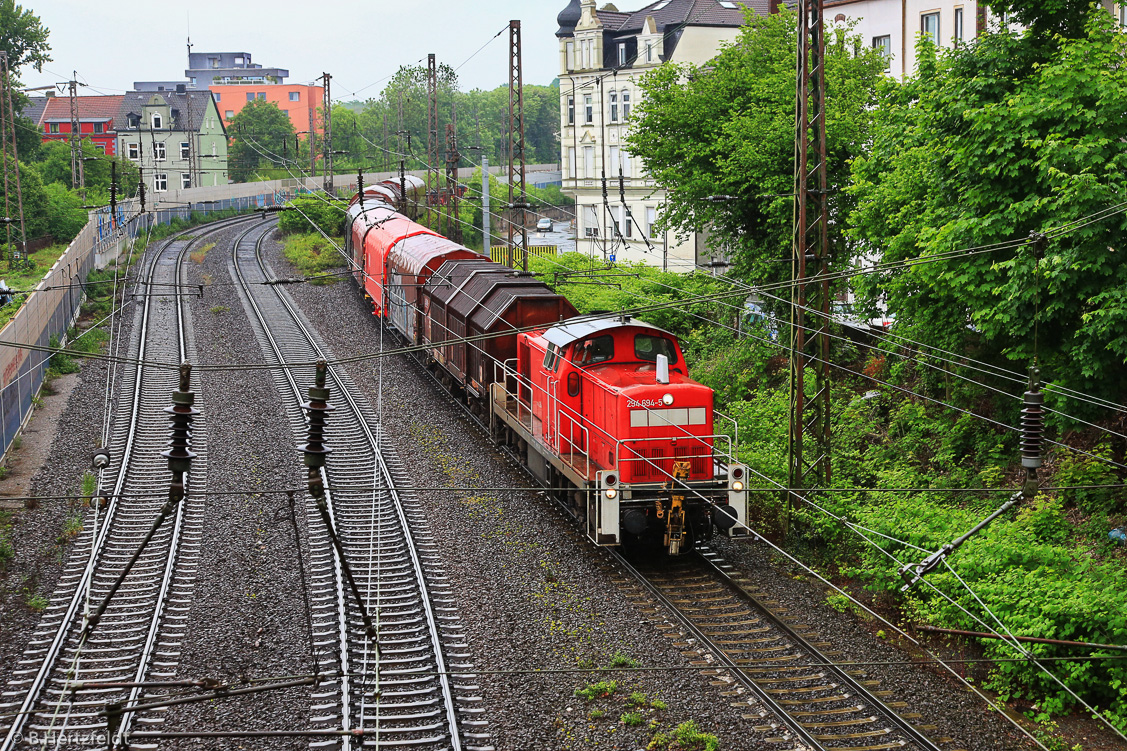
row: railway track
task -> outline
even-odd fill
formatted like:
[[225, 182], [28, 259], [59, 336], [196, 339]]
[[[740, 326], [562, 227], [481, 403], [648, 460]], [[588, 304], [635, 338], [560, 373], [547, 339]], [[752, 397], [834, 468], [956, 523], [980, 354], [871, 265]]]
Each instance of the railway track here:
[[[713, 682], [747, 718], [763, 722], [756, 730], [777, 733], [772, 740], [795, 748], [825, 751], [884, 751], [895, 749], [922, 751], [956, 751], [949, 738], [932, 739], [928, 734], [934, 727], [920, 724], [921, 714], [879, 687], [881, 680], [863, 669], [851, 670], [832, 665], [841, 653], [819, 639], [811, 628], [769, 599], [707, 546], [681, 558], [637, 566], [615, 549], [605, 549], [611, 561], [607, 571], [644, 612], [656, 613], [655, 603], [674, 615], [677, 624], [658, 625], [692, 661], [713, 676]], [[489, 428], [446, 388], [418, 357], [411, 358], [421, 373], [457, 406], [487, 440]], [[536, 485], [543, 485], [511, 451], [501, 452]], [[550, 493], [562, 515], [576, 524], [573, 510]], [[588, 544], [578, 525], [573, 536], [578, 544]]]
[[[101, 602], [138, 548], [167, 498], [170, 476], [166, 459], [159, 454], [169, 446], [168, 417], [164, 410], [178, 384], [178, 371], [130, 363], [124, 366], [108, 466], [102, 472], [100, 487], [111, 494], [105, 509], [88, 509], [58, 585], [29, 644], [0, 697], [0, 718], [1, 751], [34, 745], [50, 745], [106, 736], [107, 722], [99, 713], [109, 702], [135, 702], [142, 690], [139, 686], [75, 688], [77, 684], [131, 683], [172, 678], [180, 654], [179, 641], [186, 631], [203, 518], [203, 498], [191, 495], [191, 489], [206, 487], [206, 412], [195, 420], [192, 448], [198, 455], [184, 484], [189, 493], [144, 549], [95, 628], [84, 636], [84, 618]], [[206, 238], [246, 219], [217, 222], [193, 236], [182, 233], [163, 242], [145, 261], [142, 293], [149, 292], [135, 314], [130, 351], [137, 361], [185, 362], [196, 359], [187, 305], [175, 285], [183, 282], [182, 260]], [[125, 714], [118, 732], [125, 734], [136, 721], [150, 725], [162, 722], [159, 712], [136, 716]]]
[[[447, 672], [472, 670], [454, 603], [424, 517], [413, 495], [396, 490], [397, 480], [406, 475], [396, 455], [380, 441], [378, 418], [341, 368], [329, 368], [328, 382], [334, 407], [326, 433], [331, 453], [324, 478], [330, 516], [367, 611], [379, 627], [378, 650], [366, 637], [360, 608], [346, 586], [341, 562], [311, 498], [308, 502], [312, 625], [318, 672], [326, 678], [314, 689], [313, 726], [353, 733], [323, 743], [345, 749], [368, 745], [424, 749], [491, 749], [478, 690], [469, 674], [451, 675]], [[266, 222], [245, 232], [235, 243], [229, 269], [268, 364], [333, 360], [331, 353], [285, 291], [267, 283], [274, 277], [261, 255], [261, 245], [275, 225]], [[301, 406], [316, 374], [313, 366], [272, 370], [297, 443], [304, 441], [307, 424]]]
[[732, 698], [731, 707], [745, 710], [745, 718], [763, 721], [758, 730], [777, 733], [774, 740], [806, 748], [833, 751], [883, 751], [889, 749], [940, 751], [951, 739], [932, 740], [926, 733], [934, 728], [918, 725], [920, 717], [904, 702], [896, 702], [893, 691], [880, 689], [881, 679], [862, 668], [852, 669], [833, 665], [841, 653], [821, 641], [811, 627], [770, 600], [707, 546], [682, 559], [632, 563], [615, 550], [612, 557], [631, 577], [619, 581], [640, 607], [651, 609], [657, 603], [675, 615], [676, 623], [665, 623], [663, 629], [688, 658], [714, 675], [714, 683]]

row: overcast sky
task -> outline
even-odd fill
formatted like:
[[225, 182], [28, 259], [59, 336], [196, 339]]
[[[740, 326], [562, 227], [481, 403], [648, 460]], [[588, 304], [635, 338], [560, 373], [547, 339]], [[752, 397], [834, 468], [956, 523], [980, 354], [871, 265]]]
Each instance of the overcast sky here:
[[[33, 87], [69, 80], [72, 71], [92, 88], [79, 89], [81, 94], [117, 94], [132, 88], [133, 81], [184, 80], [189, 24], [194, 52], [249, 52], [255, 64], [289, 69], [288, 83], [308, 83], [325, 72], [331, 73], [333, 100], [366, 99], [378, 95], [386, 81], [402, 65], [425, 64], [427, 53], [435, 53], [439, 61], [457, 68], [462, 89], [492, 89], [507, 82], [507, 29], [510, 19], [522, 20], [524, 83], [548, 85], [558, 74], [559, 62], [555, 18], [569, 0], [315, 0], [311, 3], [288, 0], [190, 0], [184, 3], [146, 0], [120, 0], [106, 5], [85, 0], [22, 0], [23, 7], [38, 15], [48, 29], [52, 60], [41, 74], [26, 66], [21, 75], [26, 86]], [[466, 63], [487, 42], [488, 46]]]

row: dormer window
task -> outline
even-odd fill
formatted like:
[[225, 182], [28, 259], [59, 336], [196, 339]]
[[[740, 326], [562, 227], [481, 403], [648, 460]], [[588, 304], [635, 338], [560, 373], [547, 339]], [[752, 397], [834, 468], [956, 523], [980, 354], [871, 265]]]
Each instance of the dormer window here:
[[625, 42], [620, 42], [618, 45], [618, 63], [619, 67], [625, 67], [628, 61], [627, 46]]
[[653, 63], [653, 42], [646, 42], [646, 63]]
[[153, 113], [151, 116], [151, 120], [152, 130], [161, 129], [163, 125], [163, 119], [161, 114], [157, 113]]

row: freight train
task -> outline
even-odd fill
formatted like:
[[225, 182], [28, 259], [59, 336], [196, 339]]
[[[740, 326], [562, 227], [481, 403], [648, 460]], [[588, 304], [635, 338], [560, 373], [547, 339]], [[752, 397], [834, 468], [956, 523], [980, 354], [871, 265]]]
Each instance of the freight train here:
[[352, 198], [347, 214], [346, 242], [355, 280], [382, 320], [419, 351], [446, 388], [489, 428], [494, 441], [508, 448], [546, 488], [571, 510], [595, 545], [659, 548], [675, 556], [708, 539], [715, 529], [731, 537], [747, 535], [747, 468], [735, 460], [736, 425], [724, 434], [714, 429], [721, 416], [713, 409], [713, 391], [690, 377], [676, 336], [628, 316], [579, 316], [570, 302], [528, 273], [503, 266], [413, 221], [424, 185], [420, 179], [409, 177], [364, 187]]

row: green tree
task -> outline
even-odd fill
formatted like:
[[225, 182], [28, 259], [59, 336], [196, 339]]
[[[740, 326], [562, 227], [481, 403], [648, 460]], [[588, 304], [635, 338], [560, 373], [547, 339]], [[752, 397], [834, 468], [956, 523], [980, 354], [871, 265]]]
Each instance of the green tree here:
[[232, 141], [228, 156], [229, 173], [234, 182], [246, 182], [258, 168], [278, 167], [288, 164], [288, 158], [292, 158], [295, 130], [290, 120], [278, 107], [276, 103], [263, 100], [256, 100], [248, 103], [231, 121], [227, 129]]
[[[20, 184], [25, 222], [26, 234], [28, 241], [48, 234], [50, 230], [50, 207], [47, 193], [40, 173], [35, 165], [20, 162]], [[0, 180], [0, 212], [7, 205], [8, 215], [14, 218], [18, 217], [18, 205], [15, 180], [9, 179], [10, 193], [6, 195], [4, 191], [4, 184]], [[20, 237], [19, 223], [10, 224], [12, 241], [18, 244]], [[0, 231], [0, 243], [7, 237], [6, 232]]]
[[88, 211], [84, 209], [81, 197], [76, 191], [69, 189], [60, 183], [55, 182], [44, 185], [47, 202], [47, 231], [58, 241], [67, 242], [75, 237], [87, 222], [89, 217]]
[[[50, 141], [43, 144], [40, 150], [40, 160], [37, 166], [45, 184], [58, 183], [68, 188], [72, 187], [71, 152], [69, 143], [60, 141]], [[108, 156], [95, 147], [89, 139], [85, 139], [82, 143], [84, 159], [84, 178], [88, 193], [105, 194], [108, 198], [114, 157]], [[138, 180], [138, 171], [136, 165], [128, 160], [117, 159], [117, 178], [120, 196], [131, 192]]]
[[50, 47], [47, 41], [49, 30], [42, 25], [41, 20], [30, 11], [17, 4], [12, 0], [0, 0], [0, 49], [8, 54], [9, 66], [15, 76], [23, 66], [30, 64], [36, 71], [41, 71], [44, 64], [52, 60], [49, 54]]
[[938, 55], [923, 41], [919, 74], [902, 84], [888, 81], [882, 88], [871, 155], [855, 161], [852, 194], [859, 203], [850, 220], [854, 238], [880, 261], [895, 262], [1021, 239], [1063, 227], [1069, 231], [1050, 239], [1039, 262], [1031, 245], [1007, 245], [866, 278], [857, 286], [871, 298], [885, 293], [902, 330], [921, 340], [959, 350], [977, 343], [984, 357], [1002, 357], [1024, 363], [1038, 355], [1048, 378], [1089, 392], [1123, 394], [1121, 374], [1127, 355], [1127, 220], [1121, 212], [1090, 219], [1093, 214], [1121, 203], [1127, 187], [1127, 70], [1121, 63], [1127, 51], [1127, 37], [1098, 6], [1086, 15], [1086, 33], [1079, 39], [1056, 37], [1054, 50], [1033, 33], [986, 35], [979, 42]]
[[[643, 78], [644, 97], [634, 110], [628, 147], [640, 156], [657, 184], [668, 191], [660, 222], [680, 233], [709, 229], [713, 246], [735, 250], [737, 273], [756, 282], [780, 278], [790, 267], [777, 261], [789, 258], [793, 198], [795, 66], [798, 17], [787, 10], [776, 15], [758, 16], [751, 13], [738, 39], [704, 67], [665, 64]], [[849, 161], [864, 151], [868, 138], [876, 87], [886, 65], [880, 54], [843, 30], [836, 28], [826, 43], [827, 128], [831, 215], [840, 217], [849, 209], [850, 197], [841, 190], [849, 177]], [[839, 222], [834, 222], [832, 242], [840, 249]], [[733, 197], [722, 202], [707, 202], [706, 197], [719, 194]]]

